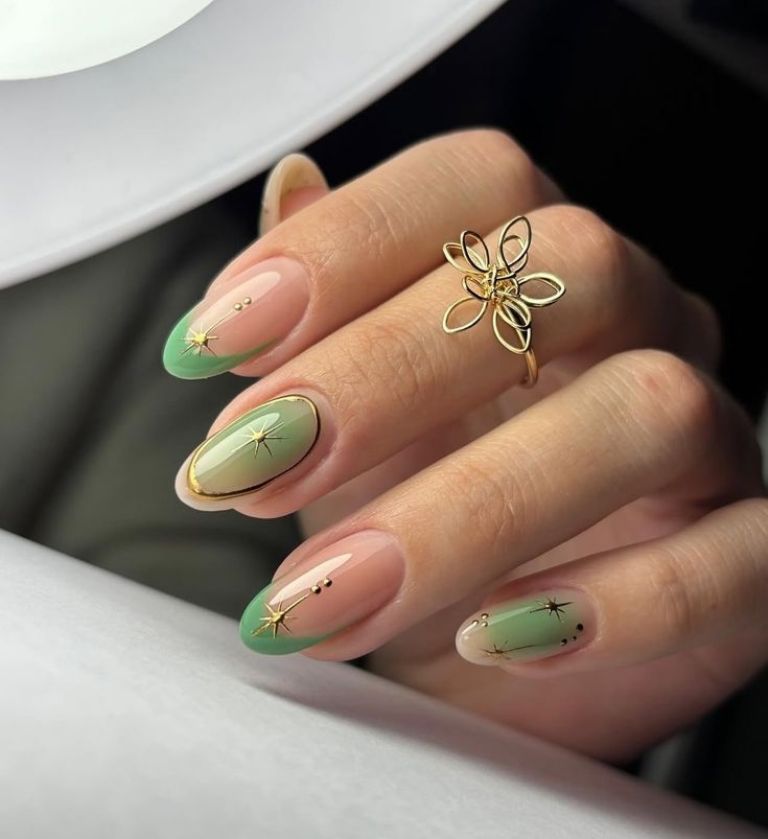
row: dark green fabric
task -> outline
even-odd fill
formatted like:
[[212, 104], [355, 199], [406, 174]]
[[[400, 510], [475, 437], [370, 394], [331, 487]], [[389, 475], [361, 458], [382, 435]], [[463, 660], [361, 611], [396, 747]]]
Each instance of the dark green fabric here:
[[6, 363], [0, 365], [0, 438], [6, 441], [0, 466], [0, 525], [79, 558], [237, 618], [254, 593], [268, 580], [275, 565], [298, 541], [293, 520], [258, 521], [227, 512], [204, 514], [179, 503], [171, 486], [178, 466], [205, 434], [216, 413], [248, 382], [230, 375], [193, 383], [175, 380], [163, 370], [160, 357], [165, 336], [181, 312], [193, 305], [218, 269], [256, 234], [247, 214], [234, 212], [221, 200], [114, 249], [54, 273], [0, 292], [0, 334]]

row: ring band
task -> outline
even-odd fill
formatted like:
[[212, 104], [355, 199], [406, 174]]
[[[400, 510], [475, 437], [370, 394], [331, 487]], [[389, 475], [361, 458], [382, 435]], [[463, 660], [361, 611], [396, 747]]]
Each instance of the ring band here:
[[[552, 273], [538, 272], [520, 276], [528, 261], [532, 232], [529, 220], [521, 215], [508, 222], [500, 233], [496, 262], [492, 261], [488, 248], [481, 236], [469, 230], [462, 232], [459, 242], [449, 242], [443, 245], [443, 252], [448, 262], [463, 274], [462, 285], [468, 296], [459, 299], [447, 309], [443, 318], [443, 330], [451, 335], [469, 329], [482, 319], [490, 306], [492, 310], [492, 326], [495, 337], [506, 349], [525, 358], [527, 372], [521, 383], [525, 387], [532, 387], [538, 379], [538, 365], [532, 345], [532, 318], [530, 309], [550, 305], [565, 294], [565, 282]], [[473, 304], [477, 309], [470, 319], [457, 325], [451, 325], [451, 319], [459, 308]], [[527, 283], [542, 283], [551, 291], [548, 295], [537, 297], [522, 290]]]

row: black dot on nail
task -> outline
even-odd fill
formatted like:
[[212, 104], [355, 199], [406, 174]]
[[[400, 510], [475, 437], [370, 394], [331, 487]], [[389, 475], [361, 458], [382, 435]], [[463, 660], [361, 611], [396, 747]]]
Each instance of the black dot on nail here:
[[577, 640], [577, 636], [572, 636], [573, 641], [574, 640]]
[[577, 628], [578, 631], [583, 631], [584, 627], [582, 623], [578, 623], [576, 628]]
[[568, 639], [564, 638], [562, 639], [561, 640], [561, 645], [565, 645], [568, 643]]

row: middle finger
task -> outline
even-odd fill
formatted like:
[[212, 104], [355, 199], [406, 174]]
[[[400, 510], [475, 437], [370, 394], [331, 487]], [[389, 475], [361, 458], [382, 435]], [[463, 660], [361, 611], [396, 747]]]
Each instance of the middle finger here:
[[[460, 336], [445, 336], [440, 327], [441, 314], [461, 286], [452, 267], [442, 267], [369, 314], [350, 323], [241, 394], [225, 410], [214, 425], [214, 435], [202, 444], [179, 473], [177, 488], [183, 501], [203, 509], [232, 507], [264, 517], [289, 514], [381, 462], [426, 433], [485, 402], [522, 378], [523, 360], [498, 346], [486, 321]], [[670, 281], [652, 258], [612, 230], [590, 212], [575, 207], [555, 206], [529, 214], [534, 233], [528, 272], [546, 270], [562, 276], [568, 285], [565, 297], [552, 306], [534, 311], [534, 347], [541, 362], [582, 351], [597, 359], [633, 347], [660, 347], [697, 360], [704, 357], [702, 336], [705, 332], [701, 307]]]

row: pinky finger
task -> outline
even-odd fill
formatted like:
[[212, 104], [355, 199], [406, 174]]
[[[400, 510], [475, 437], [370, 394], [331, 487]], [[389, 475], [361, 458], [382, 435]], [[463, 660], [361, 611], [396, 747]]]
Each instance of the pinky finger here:
[[464, 658], [476, 664], [497, 665], [521, 675], [540, 676], [613, 668], [657, 659], [692, 648], [739, 639], [717, 648], [737, 681], [768, 658], [768, 501], [759, 497], [734, 503], [711, 513], [673, 535], [580, 559], [506, 584], [487, 599], [485, 606], [462, 624], [456, 636], [457, 649]]

